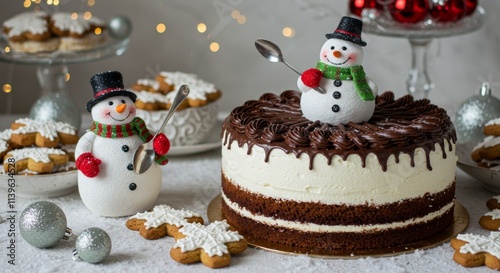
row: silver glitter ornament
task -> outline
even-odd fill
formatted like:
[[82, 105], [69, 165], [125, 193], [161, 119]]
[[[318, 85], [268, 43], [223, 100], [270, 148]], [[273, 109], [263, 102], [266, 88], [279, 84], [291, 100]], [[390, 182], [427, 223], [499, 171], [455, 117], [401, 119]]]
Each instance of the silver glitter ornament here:
[[32, 204], [25, 208], [19, 219], [20, 224], [19, 227], [20, 233], [26, 242], [38, 248], [47, 248], [54, 245], [64, 237], [67, 230], [67, 223], [65, 215], [61, 208], [53, 203], [46, 201], [39, 201]]
[[109, 256], [111, 249], [112, 245], [111, 240], [108, 234], [104, 230], [94, 227], [85, 229], [77, 238], [76, 241], [76, 248], [74, 252], [75, 256], [84, 261], [92, 264], [99, 263]]
[[493, 96], [492, 95], [490, 86], [488, 82], [484, 82], [481, 87], [479, 94], [471, 97], [464, 101], [460, 106], [457, 112], [454, 124], [457, 132], [457, 140], [459, 143], [472, 142], [478, 142], [484, 140], [483, 128], [484, 124], [490, 120], [500, 117], [500, 100]]
[[122, 39], [127, 38], [130, 34], [132, 30], [132, 24], [128, 17], [124, 16], [118, 16], [113, 18], [112, 18], [109, 23], [109, 31], [111, 36], [118, 39]]

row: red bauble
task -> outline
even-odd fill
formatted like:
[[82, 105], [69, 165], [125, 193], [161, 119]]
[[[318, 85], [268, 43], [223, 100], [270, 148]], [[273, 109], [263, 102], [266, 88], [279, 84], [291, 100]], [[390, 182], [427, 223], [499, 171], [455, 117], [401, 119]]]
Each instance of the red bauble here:
[[395, 21], [406, 24], [414, 24], [419, 22], [425, 19], [428, 13], [429, 7], [428, 0], [395, 0], [388, 5], [388, 9], [391, 16]]
[[476, 9], [478, 4], [478, 0], [464, 0], [465, 2], [465, 15], [468, 16], [472, 14]]
[[350, 0], [349, 5], [349, 9], [351, 13], [360, 17], [362, 16], [362, 10], [365, 9], [375, 9], [382, 10], [383, 6], [376, 0]]
[[465, 14], [465, 10], [466, 8], [464, 0], [440, 0], [432, 5], [430, 13], [432, 18], [437, 22], [455, 22], [461, 19]]

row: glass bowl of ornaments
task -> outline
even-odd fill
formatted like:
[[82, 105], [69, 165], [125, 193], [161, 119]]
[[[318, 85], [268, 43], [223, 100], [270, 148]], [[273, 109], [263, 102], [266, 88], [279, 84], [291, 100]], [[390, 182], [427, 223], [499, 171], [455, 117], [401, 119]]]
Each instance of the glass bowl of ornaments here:
[[171, 149], [168, 155], [178, 155], [199, 152], [214, 148], [220, 146], [219, 131], [215, 128], [220, 124], [218, 116], [219, 108], [217, 102], [222, 93], [212, 84], [201, 79], [195, 74], [176, 71], [175, 72], [163, 71], [157, 74], [154, 79], [138, 79], [131, 89], [137, 94], [136, 107], [137, 105], [137, 116], [143, 119], [151, 131], [156, 132], [161, 126], [169, 111], [168, 110], [180, 86], [184, 84], [189, 86], [190, 92], [187, 98], [177, 109], [175, 113], [169, 121], [163, 131], [169, 139], [171, 143]]
[[408, 39], [411, 49], [411, 66], [406, 83], [408, 92], [418, 99], [427, 98], [434, 85], [427, 71], [427, 52], [432, 39], [469, 33], [478, 29], [485, 23], [485, 10], [478, 4], [478, 0], [350, 0], [349, 5], [350, 14], [359, 17], [364, 21], [363, 31], [375, 35]]

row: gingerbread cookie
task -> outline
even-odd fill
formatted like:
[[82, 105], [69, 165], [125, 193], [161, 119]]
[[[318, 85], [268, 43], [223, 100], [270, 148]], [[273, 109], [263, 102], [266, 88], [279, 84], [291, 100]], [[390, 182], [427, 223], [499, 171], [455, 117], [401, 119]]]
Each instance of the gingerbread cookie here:
[[[50, 17], [50, 23], [49, 25], [52, 32], [55, 36], [59, 37], [60, 41], [59, 50], [64, 51], [76, 51], [90, 49], [95, 47], [103, 42], [105, 37], [102, 33], [103, 26], [99, 19], [95, 18], [91, 21], [84, 18], [83, 14], [78, 14], [75, 16], [71, 13], [57, 12]], [[99, 26], [100, 24], [101, 32], [97, 33], [93, 30]]]
[[482, 216], [480, 217], [479, 222], [480, 226], [488, 230], [497, 231], [498, 231], [500, 227], [500, 209], [494, 209], [491, 211], [486, 213]]
[[246, 250], [248, 244], [244, 237], [239, 235], [237, 231], [233, 231], [229, 229], [230, 227], [225, 220], [221, 221], [216, 221], [207, 226], [196, 223], [188, 224], [178, 230], [174, 237], [177, 241], [170, 252], [170, 256], [177, 262], [185, 264], [200, 262], [209, 267], [214, 268], [218, 268], [228, 266], [231, 260], [231, 254], [238, 254]]
[[2, 160], [7, 153], [9, 151], [13, 148], [12, 147], [10, 143], [10, 139], [12, 131], [11, 129], [7, 129], [5, 130], [0, 132], [0, 161], [3, 162]]
[[23, 118], [15, 121], [11, 126], [12, 129], [10, 141], [14, 144], [21, 146], [28, 146], [35, 145], [41, 147], [55, 147], [59, 145], [59, 143], [64, 144], [76, 144], [78, 141], [77, 131], [74, 127], [67, 123], [52, 121], [44, 121], [34, 120], [27, 118]]
[[485, 265], [492, 269], [500, 270], [500, 232], [491, 232], [486, 238], [486, 236], [471, 234], [460, 234], [451, 240], [451, 246], [455, 251], [453, 256], [453, 260], [464, 267], [475, 267]]
[[500, 209], [500, 195], [496, 195], [498, 196], [494, 196], [488, 200], [486, 204], [489, 209], [492, 210], [496, 209]]
[[40, 174], [51, 173], [55, 167], [63, 165], [68, 162], [68, 157], [66, 153], [60, 149], [39, 147], [32, 148], [26, 148], [14, 150], [10, 150], [4, 158], [4, 171], [7, 172], [10, 165], [6, 163], [15, 161], [15, 172], [19, 174], [21, 172], [26, 170]]
[[490, 136], [500, 136], [500, 118], [496, 118], [487, 122], [483, 128], [483, 131], [485, 135]]
[[203, 219], [199, 214], [186, 210], [177, 210], [172, 208], [167, 205], [159, 205], [154, 207], [152, 211], [148, 211], [143, 213], [138, 213], [127, 220], [126, 225], [129, 229], [139, 231], [140, 235], [149, 240], [157, 239], [165, 236], [169, 236], [173, 237], [178, 231], [182, 227], [189, 223], [203, 223]]
[[17, 15], [8, 20], [3, 23], [3, 32], [7, 37], [11, 48], [15, 51], [32, 53], [54, 51], [59, 47], [59, 39], [53, 38], [48, 25], [49, 16], [43, 12], [26, 12]]

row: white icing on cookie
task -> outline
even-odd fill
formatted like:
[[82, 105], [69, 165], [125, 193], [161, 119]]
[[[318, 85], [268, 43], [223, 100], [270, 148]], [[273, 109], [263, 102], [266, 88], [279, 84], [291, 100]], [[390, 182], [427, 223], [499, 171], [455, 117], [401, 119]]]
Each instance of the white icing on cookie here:
[[201, 248], [211, 257], [215, 255], [220, 256], [229, 253], [226, 244], [224, 243], [235, 242], [244, 238], [235, 231], [228, 230], [229, 226], [225, 220], [221, 221], [216, 221], [207, 226], [202, 225], [198, 223], [191, 223], [178, 230], [187, 237], [178, 240], [174, 246], [174, 248], [181, 248], [181, 252], [186, 252]]
[[158, 102], [167, 104], [168, 101], [166, 96], [160, 93], [156, 93], [145, 91], [133, 91], [137, 96], [137, 100], [139, 100], [143, 102], [152, 103]]
[[500, 125], [500, 117], [489, 121], [485, 124], [485, 126], [494, 125]]
[[500, 195], [496, 195], [498, 196], [493, 196], [492, 199], [495, 199], [500, 202]]
[[21, 13], [4, 22], [3, 26], [9, 29], [8, 37], [19, 36], [26, 32], [29, 32], [33, 34], [42, 34], [48, 31], [47, 20], [46, 21], [47, 14], [43, 12], [24, 12], [26, 13]]
[[194, 212], [187, 210], [182, 209], [178, 210], [172, 208], [167, 205], [156, 205], [151, 212], [147, 211], [143, 213], [138, 213], [135, 215], [130, 217], [129, 219], [136, 219], [147, 220], [143, 225], [147, 228], [145, 229], [156, 228], [163, 224], [174, 225], [178, 227], [188, 224], [186, 218], [196, 217], [200, 217], [200, 215]]
[[5, 130], [0, 132], [0, 139], [3, 140], [10, 140], [10, 138], [12, 134], [12, 129], [7, 129]]
[[500, 219], [500, 209], [495, 209], [493, 210], [492, 210], [484, 214], [486, 216], [491, 216], [493, 221], [494, 220]]
[[460, 253], [468, 253], [475, 254], [483, 252], [486, 252], [499, 258], [500, 258], [500, 232], [491, 232], [486, 238], [486, 236], [471, 234], [458, 234], [457, 239], [461, 240], [469, 242], [460, 248]]
[[51, 16], [51, 19], [55, 27], [63, 31], [68, 31], [72, 33], [80, 34], [80, 35], [91, 29], [90, 28], [90, 23], [87, 19], [86, 21], [81, 13], [74, 20], [71, 16], [71, 13], [59, 12], [61, 13], [56, 13]]
[[[12, 132], [12, 130], [11, 129], [7, 129], [5, 130], [0, 132], [0, 153], [1, 153], [7, 150], [9, 145], [7, 141], [10, 139]], [[0, 158], [1, 161], [3, 159], [1, 158]]]
[[73, 135], [77, 134], [76, 133], [76, 129], [71, 125], [67, 123], [62, 122], [50, 121], [45, 121], [35, 120], [27, 118], [22, 118], [15, 121], [15, 123], [26, 125], [12, 131], [12, 135], [13, 134], [40, 133], [43, 137], [50, 139], [52, 142], [57, 136], [57, 132]]
[[7, 141], [3, 140], [4, 139], [0, 139], [0, 153], [2, 153], [7, 150], [8, 146], [8, 145]]
[[155, 90], [159, 90], [160, 86], [160, 83], [153, 79], [149, 79], [145, 78], [146, 79], [139, 79], [135, 82], [138, 84], [143, 86], [147, 86], [151, 87]]
[[67, 154], [60, 149], [52, 148], [36, 147], [34, 148], [26, 148], [13, 150], [8, 152], [8, 156], [5, 160], [9, 158], [14, 158], [16, 162], [22, 160], [30, 158], [37, 162], [49, 163], [50, 161], [49, 154], [63, 155]]
[[[165, 77], [165, 82], [171, 85], [174, 85], [175, 89], [178, 89], [181, 85], [185, 84], [189, 85], [190, 89], [190, 93], [187, 98], [193, 99], [206, 100], [206, 93], [215, 93], [217, 90], [213, 84], [205, 81], [199, 78], [196, 74], [192, 74], [180, 72], [170, 72], [164, 71], [159, 73], [161, 77]], [[176, 92], [170, 92], [167, 96], [171, 102], [175, 96]]]
[[487, 136], [489, 137], [485, 137], [483, 141], [474, 147], [473, 150], [474, 151], [481, 148], [486, 148], [495, 146], [499, 144], [500, 144], [500, 137], [492, 136]]

